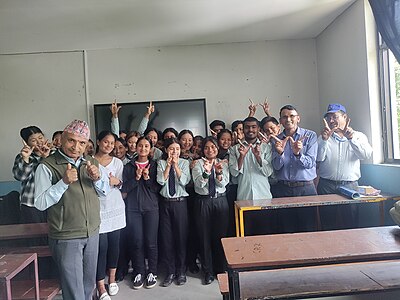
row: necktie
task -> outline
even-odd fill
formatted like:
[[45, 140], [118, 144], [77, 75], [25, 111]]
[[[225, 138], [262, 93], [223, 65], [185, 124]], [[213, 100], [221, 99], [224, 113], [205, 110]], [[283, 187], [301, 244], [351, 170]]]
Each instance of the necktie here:
[[212, 168], [211, 173], [209, 179], [208, 185], [209, 191], [209, 196], [211, 197], [215, 197], [216, 192], [215, 175], [214, 168]]
[[173, 168], [171, 166], [169, 173], [168, 186], [169, 190], [169, 194], [171, 197], [175, 195], [176, 191], [175, 184], [175, 173]]

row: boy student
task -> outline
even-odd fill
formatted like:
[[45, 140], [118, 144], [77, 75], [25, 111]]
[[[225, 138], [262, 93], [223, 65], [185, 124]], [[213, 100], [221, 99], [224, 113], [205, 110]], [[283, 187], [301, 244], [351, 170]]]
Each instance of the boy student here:
[[100, 172], [97, 160], [89, 156], [82, 157], [90, 135], [88, 124], [84, 121], [75, 120], [66, 126], [62, 134], [61, 147], [55, 153], [44, 159], [38, 167], [35, 176], [35, 189], [34, 206], [40, 210], [47, 210], [49, 229], [49, 247], [60, 272], [63, 295], [64, 299], [88, 300], [92, 298], [92, 294], [95, 284], [99, 237], [100, 213], [100, 207], [98, 195], [107, 195], [109, 188], [109, 180], [106, 172]]

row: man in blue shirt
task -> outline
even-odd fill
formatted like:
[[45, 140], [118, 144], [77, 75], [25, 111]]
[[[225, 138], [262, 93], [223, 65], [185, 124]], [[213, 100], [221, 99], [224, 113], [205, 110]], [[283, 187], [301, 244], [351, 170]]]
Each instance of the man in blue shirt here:
[[[317, 136], [316, 132], [299, 127], [300, 117], [295, 107], [291, 105], [285, 105], [280, 110], [280, 123], [284, 129], [277, 137], [273, 136], [273, 146], [272, 163], [278, 182], [276, 189], [277, 192], [275, 197], [285, 197], [315, 195], [317, 194], [315, 186], [313, 181], [316, 177]], [[310, 208], [301, 208], [302, 212], [300, 216], [297, 210], [291, 209], [285, 212], [284, 221], [281, 217], [282, 225], [285, 231], [291, 231], [299, 229], [304, 230], [308, 230], [312, 228], [312, 219], [305, 215]]]

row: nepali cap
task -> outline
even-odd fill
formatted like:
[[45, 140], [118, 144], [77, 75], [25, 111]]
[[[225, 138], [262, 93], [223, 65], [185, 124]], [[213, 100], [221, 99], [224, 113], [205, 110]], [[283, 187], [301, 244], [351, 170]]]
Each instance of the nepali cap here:
[[91, 139], [90, 138], [90, 130], [88, 125], [87, 122], [80, 120], [75, 119], [74, 121], [73, 121], [65, 127], [64, 132], [70, 133], [78, 136], [87, 140]]

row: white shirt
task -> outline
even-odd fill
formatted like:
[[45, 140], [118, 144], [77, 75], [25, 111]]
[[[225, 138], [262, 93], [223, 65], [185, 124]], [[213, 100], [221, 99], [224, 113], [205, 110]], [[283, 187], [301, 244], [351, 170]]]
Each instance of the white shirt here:
[[361, 177], [360, 164], [360, 160], [362, 160], [370, 158], [372, 154], [372, 148], [367, 138], [362, 132], [354, 131], [352, 140], [350, 140], [345, 137], [342, 138], [335, 133], [327, 140], [325, 142], [320, 135], [318, 141], [318, 147], [317, 162], [319, 162], [319, 174], [321, 178], [337, 181], [356, 181]]

